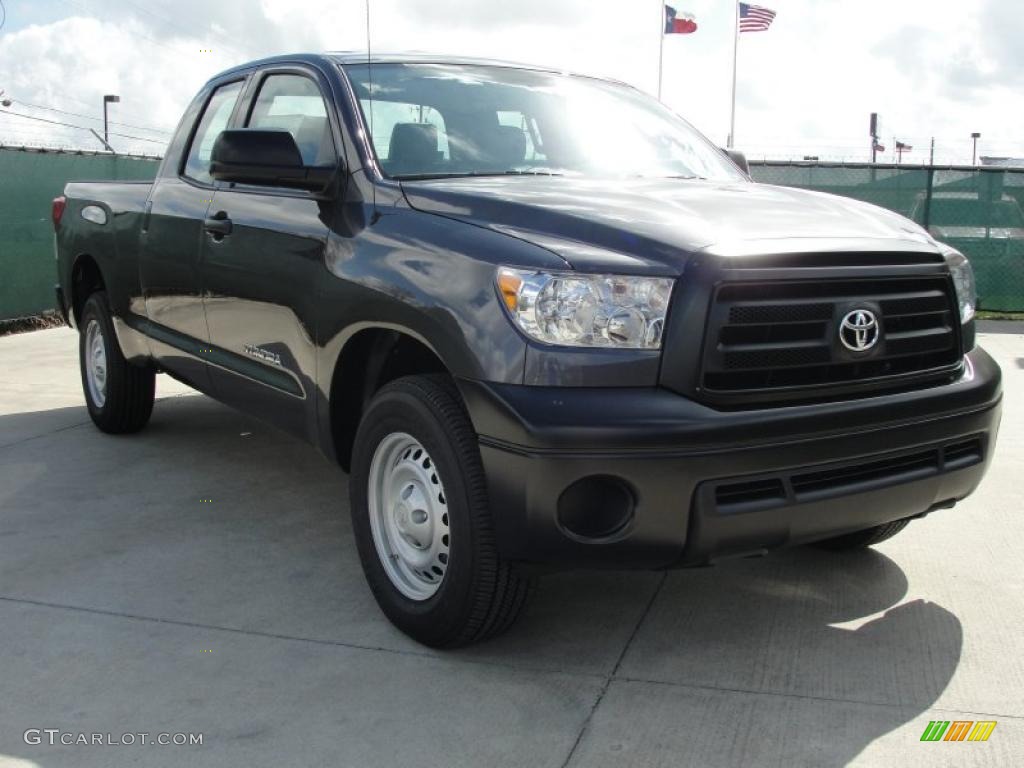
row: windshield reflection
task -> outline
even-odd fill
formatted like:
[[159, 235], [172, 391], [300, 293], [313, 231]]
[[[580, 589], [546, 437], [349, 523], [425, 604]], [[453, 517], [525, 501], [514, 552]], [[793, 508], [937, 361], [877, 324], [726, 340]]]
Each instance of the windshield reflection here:
[[489, 176], [554, 176], [632, 178], [698, 178], [719, 181], [741, 181], [745, 178], [727, 157], [684, 121], [651, 97], [627, 86], [585, 77], [498, 66], [383, 63], [344, 66], [357, 94], [380, 167], [390, 177], [400, 179]]

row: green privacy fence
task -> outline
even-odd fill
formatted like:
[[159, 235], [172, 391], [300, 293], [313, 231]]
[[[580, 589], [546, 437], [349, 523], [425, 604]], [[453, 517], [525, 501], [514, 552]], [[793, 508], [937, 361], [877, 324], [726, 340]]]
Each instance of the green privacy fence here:
[[[983, 309], [1024, 312], [1024, 169], [970, 168], [775, 162], [751, 163], [753, 176], [759, 182], [814, 189], [864, 200], [904, 214], [930, 229], [934, 235], [964, 252], [974, 263]], [[69, 180], [96, 179], [150, 179], [155, 176], [159, 159], [92, 153], [73, 153], [0, 147], [0, 321], [52, 309], [55, 268], [49, 204]]]
[[1024, 169], [958, 167], [776, 162], [751, 163], [752, 176], [759, 182], [812, 189], [850, 197], [885, 207], [909, 217], [926, 228], [937, 238], [964, 252], [975, 268], [981, 307], [988, 310], [1024, 311]]
[[53, 287], [56, 281], [52, 226], [50, 216], [52, 199], [60, 194], [68, 181], [88, 179], [150, 179], [154, 177], [159, 163], [159, 159], [94, 153], [77, 153], [0, 147], [0, 321], [39, 313], [55, 306]]

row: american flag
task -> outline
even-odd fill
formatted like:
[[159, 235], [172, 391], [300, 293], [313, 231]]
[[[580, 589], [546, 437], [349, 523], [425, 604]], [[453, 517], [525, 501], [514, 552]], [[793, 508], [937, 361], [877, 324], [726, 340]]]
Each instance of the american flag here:
[[739, 32], [745, 32], [766, 31], [776, 16], [775, 12], [766, 8], [741, 2], [739, 5]]

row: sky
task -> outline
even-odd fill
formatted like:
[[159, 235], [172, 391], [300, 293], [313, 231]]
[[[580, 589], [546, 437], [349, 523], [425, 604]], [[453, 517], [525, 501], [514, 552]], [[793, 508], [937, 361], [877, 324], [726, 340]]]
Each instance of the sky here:
[[[970, 163], [972, 132], [980, 132], [979, 155], [1024, 157], [1024, 12], [1018, 0], [762, 0], [778, 14], [771, 30], [739, 36], [735, 146], [754, 158], [822, 158], [861, 161], [870, 159], [869, 114], [878, 111], [886, 161], [892, 159], [895, 138], [914, 146], [903, 162], [927, 162], [933, 136], [937, 163]], [[51, 124], [42, 119], [102, 129], [102, 96], [112, 92], [122, 99], [110, 109], [112, 144], [118, 151], [160, 154], [184, 107], [204, 81], [221, 70], [250, 59], [291, 51], [366, 50], [367, 12], [364, 0], [0, 0], [7, 12], [0, 38], [0, 96], [13, 102], [0, 110], [0, 143], [101, 148], [88, 131]], [[659, 43], [663, 43], [663, 101], [722, 146], [729, 131], [735, 5], [729, 0], [678, 0], [673, 7], [694, 16], [699, 27], [694, 34], [661, 36], [662, 4], [648, 0], [369, 0], [370, 44], [376, 51], [416, 51], [501, 58], [617, 78], [655, 95], [658, 88]]]

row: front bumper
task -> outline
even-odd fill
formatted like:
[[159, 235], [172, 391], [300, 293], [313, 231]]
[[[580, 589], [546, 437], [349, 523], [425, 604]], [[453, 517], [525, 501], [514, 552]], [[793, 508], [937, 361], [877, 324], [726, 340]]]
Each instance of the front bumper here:
[[[1001, 374], [996, 362], [978, 348], [967, 356], [964, 374], [956, 382], [929, 388], [846, 401], [737, 411], [719, 411], [659, 388], [567, 388], [497, 385], [465, 380], [458, 382], [478, 434], [499, 544], [505, 558], [518, 562], [571, 566], [653, 568], [692, 565], [837, 535], [950, 506], [976, 489], [989, 464], [1000, 418]], [[567, 528], [565, 506], [570, 498], [600, 507], [602, 483], [619, 483], [631, 497], [630, 512], [620, 527], [589, 537]], [[591, 493], [565, 492], [581, 480], [578, 489], [597, 477]]]

